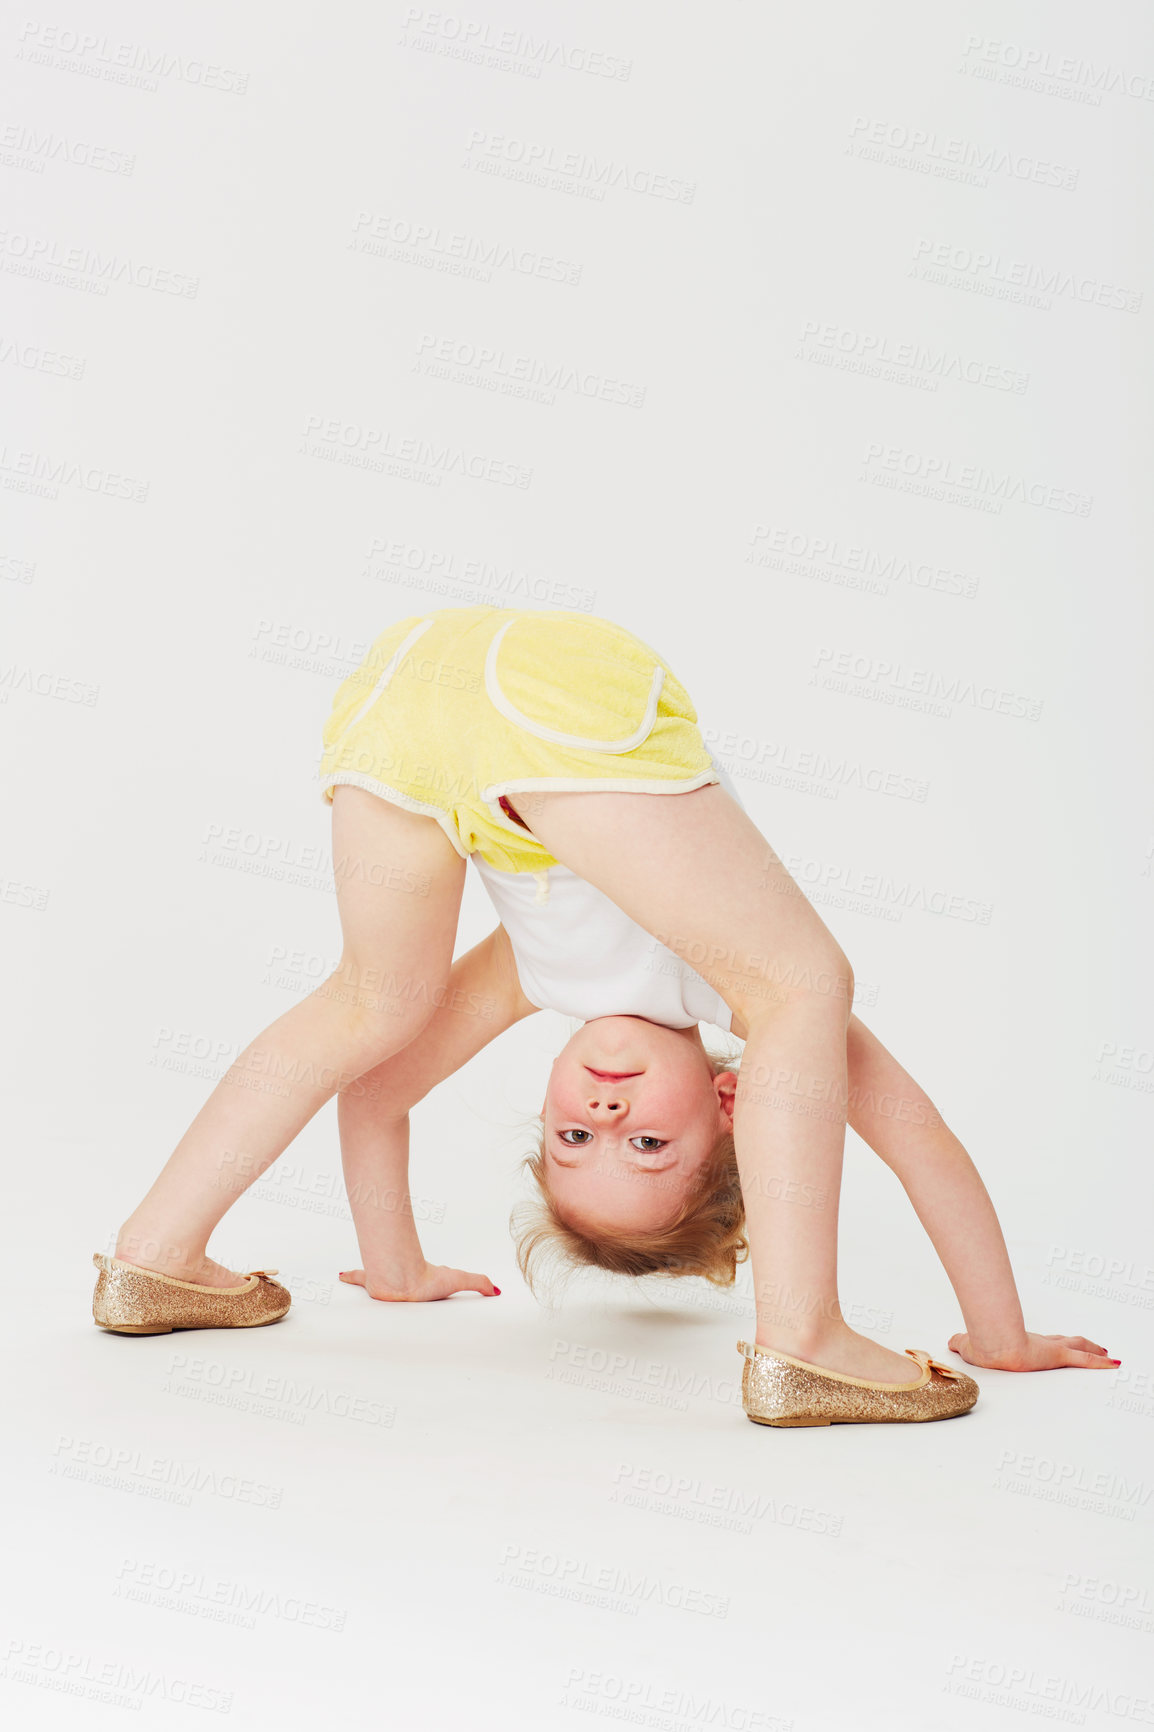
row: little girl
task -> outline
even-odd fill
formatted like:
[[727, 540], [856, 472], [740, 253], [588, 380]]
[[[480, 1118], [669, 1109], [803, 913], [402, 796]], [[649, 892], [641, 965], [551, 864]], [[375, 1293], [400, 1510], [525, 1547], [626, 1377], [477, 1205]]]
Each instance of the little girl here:
[[[969, 1410], [979, 1393], [971, 1377], [915, 1348], [901, 1356], [849, 1328], [840, 1311], [836, 1275], [838, 1207], [846, 1119], [899, 1177], [951, 1280], [967, 1326], [948, 1345], [968, 1364], [1020, 1371], [1119, 1364], [1086, 1338], [1027, 1333], [999, 1223], [978, 1173], [925, 1094], [854, 1013], [850, 962], [708, 756], [688, 693], [662, 658], [627, 630], [595, 616], [472, 607], [436, 609], [392, 624], [337, 691], [324, 734], [321, 794], [332, 804], [334, 869], [344, 949], [334, 975], [255, 1039], [217, 1086], [99, 1267], [93, 1315], [101, 1327], [125, 1333], [264, 1324], [285, 1316], [291, 1297], [267, 1270], [240, 1275], [207, 1258], [208, 1238], [227, 1209], [335, 1093], [344, 1169], [363, 1266], [341, 1274], [379, 1300], [434, 1300], [465, 1289], [496, 1296], [488, 1277], [426, 1263], [406, 1200], [410, 1108], [503, 1031], [540, 1008], [554, 1008], [583, 1022], [553, 1064], [543, 1104], [540, 1148], [530, 1161], [541, 1205], [518, 1250], [529, 1279], [541, 1249], [624, 1274], [694, 1274], [731, 1285], [738, 1260], [752, 1255], [757, 1330], [743, 1351], [745, 1413], [770, 1426], [939, 1419]], [[487, 939], [452, 961], [466, 862], [473, 858], [501, 921]], [[715, 1024], [745, 1043], [739, 1074], [705, 1050], [698, 1023]], [[257, 1077], [278, 1079], [275, 1093], [251, 1086]]]

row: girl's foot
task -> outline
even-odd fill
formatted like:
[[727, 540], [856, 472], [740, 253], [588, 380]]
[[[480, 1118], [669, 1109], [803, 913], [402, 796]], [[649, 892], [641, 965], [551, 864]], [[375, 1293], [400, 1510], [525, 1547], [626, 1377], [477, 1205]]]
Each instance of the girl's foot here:
[[287, 1288], [271, 1278], [274, 1271], [253, 1271], [250, 1278], [229, 1291], [205, 1283], [188, 1284], [97, 1251], [92, 1259], [99, 1272], [93, 1295], [92, 1310], [94, 1324], [111, 1333], [136, 1336], [169, 1334], [175, 1330], [255, 1327], [280, 1321], [291, 1308], [291, 1294]]
[[756, 1343], [823, 1369], [873, 1382], [908, 1384], [917, 1378], [917, 1368], [907, 1355], [892, 1351], [843, 1325], [832, 1328], [819, 1337], [808, 1338], [799, 1344], [780, 1331], [768, 1328], [758, 1330]]
[[158, 1256], [151, 1259], [134, 1256], [129, 1248], [122, 1249], [118, 1243], [114, 1256], [138, 1268], [205, 1286], [227, 1288], [244, 1285], [246, 1274], [233, 1271], [206, 1257], [194, 1262], [171, 1257]]

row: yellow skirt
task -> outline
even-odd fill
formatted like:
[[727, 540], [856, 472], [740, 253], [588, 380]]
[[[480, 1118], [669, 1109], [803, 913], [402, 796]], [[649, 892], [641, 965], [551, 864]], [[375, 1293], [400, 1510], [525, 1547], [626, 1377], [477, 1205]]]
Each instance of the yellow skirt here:
[[685, 689], [658, 654], [621, 626], [585, 613], [505, 610], [476, 606], [444, 608], [398, 621], [378, 636], [361, 666], [339, 685], [325, 729], [320, 776], [326, 801], [337, 784], [353, 784], [411, 811], [434, 817], [462, 857], [477, 851], [496, 870], [537, 873], [558, 862], [500, 806], [526, 790], [610, 790], [668, 794], [687, 791], [719, 780], [698, 728], [696, 712]]

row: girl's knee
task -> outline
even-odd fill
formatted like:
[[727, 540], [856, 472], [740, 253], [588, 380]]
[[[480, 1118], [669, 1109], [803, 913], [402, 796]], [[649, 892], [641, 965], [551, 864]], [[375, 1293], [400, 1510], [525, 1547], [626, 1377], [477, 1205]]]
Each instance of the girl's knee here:
[[435, 1014], [448, 982], [439, 972], [419, 971], [407, 973], [362, 963], [346, 955], [337, 969], [317, 992], [345, 1016], [349, 1056], [361, 1062], [358, 1075], [384, 1061], [416, 1038]]
[[832, 1011], [848, 1020], [851, 1012], [854, 993], [854, 976], [852, 967], [848, 959], [838, 946], [830, 945], [801, 968], [799, 983], [802, 993], [811, 998], [828, 1001]]
[[848, 959], [839, 949], [837, 977], [840, 984], [839, 995], [844, 1002], [845, 1013], [847, 1022], [852, 1012], [855, 989], [855, 974]]
[[730, 1007], [737, 1009], [747, 1023], [754, 1017], [805, 1008], [808, 1013], [818, 1012], [841, 1018], [848, 1025], [853, 1003], [855, 984], [853, 969], [847, 957], [834, 942], [806, 950], [787, 962], [771, 958], [764, 968], [764, 979], [751, 984], [743, 982], [737, 988], [739, 1003]]

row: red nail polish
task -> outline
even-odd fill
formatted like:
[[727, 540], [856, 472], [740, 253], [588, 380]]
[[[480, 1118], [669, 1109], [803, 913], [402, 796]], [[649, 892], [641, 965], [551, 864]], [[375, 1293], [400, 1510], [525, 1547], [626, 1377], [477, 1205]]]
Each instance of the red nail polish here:
[[1117, 1366], [1122, 1363], [1120, 1359], [1111, 1359], [1110, 1363]]
[[501, 1290], [494, 1286], [493, 1296], [500, 1296]]

